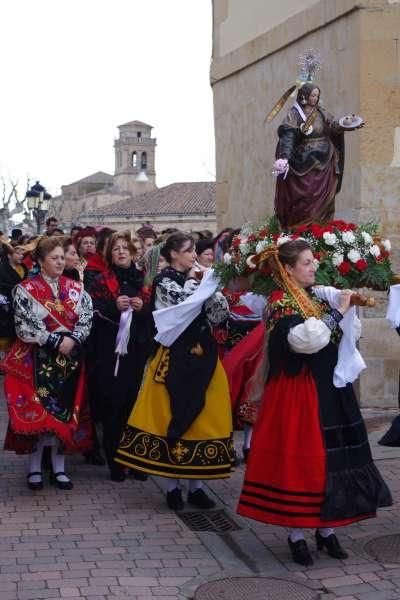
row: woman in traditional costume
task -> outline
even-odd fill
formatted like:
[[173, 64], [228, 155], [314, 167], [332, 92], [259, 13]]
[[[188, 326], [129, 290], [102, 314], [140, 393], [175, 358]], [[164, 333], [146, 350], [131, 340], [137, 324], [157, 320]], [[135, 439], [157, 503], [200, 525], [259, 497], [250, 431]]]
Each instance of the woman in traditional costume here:
[[[143, 313], [143, 300], [141, 296], [143, 284], [143, 274], [135, 267], [134, 260], [136, 251], [132, 243], [129, 232], [118, 232], [111, 235], [106, 255], [108, 270], [97, 277], [92, 283], [91, 290], [95, 317], [91, 338], [91, 344], [93, 348], [92, 361], [92, 375], [97, 385], [97, 395], [95, 399], [96, 410], [103, 429], [103, 446], [112, 481], [119, 481], [125, 480], [125, 470], [114, 459], [122, 431], [136, 399], [143, 374], [147, 354], [146, 317]], [[138, 473], [136, 478], [141, 478], [142, 473]]]
[[9, 350], [16, 337], [14, 318], [12, 303], [12, 292], [15, 286], [23, 280], [27, 274], [27, 269], [23, 264], [24, 250], [21, 245], [4, 241], [3, 244], [4, 252], [4, 256], [0, 266], [0, 352], [5, 353]]
[[71, 489], [73, 485], [64, 468], [65, 452], [81, 452], [92, 445], [92, 427], [85, 403], [85, 376], [81, 351], [81, 346], [89, 335], [92, 319], [92, 303], [82, 284], [62, 275], [65, 263], [63, 247], [59, 237], [41, 238], [36, 249], [36, 256], [41, 268], [41, 274], [23, 281], [15, 287], [14, 310], [17, 339], [2, 365], [5, 375], [4, 386], [10, 421], [4, 448], [19, 453], [29, 453], [28, 488], [35, 490], [43, 489], [43, 480], [41, 466], [43, 448], [50, 445], [53, 470], [52, 481], [59, 489]]
[[79, 256], [72, 238], [73, 237], [65, 236], [62, 239], [62, 243], [64, 251], [65, 265], [63, 273], [64, 276], [75, 280], [76, 281], [83, 281], [83, 269], [81, 268], [81, 264]]
[[[210, 329], [228, 317], [227, 302], [207, 275], [200, 283], [195, 277], [194, 265], [196, 257], [193, 237], [182, 233], [175, 233], [168, 237], [161, 252], [171, 266], [164, 269], [153, 281], [154, 314], [158, 332], [155, 341], [161, 341], [154, 357], [149, 361], [138, 397], [123, 434], [116, 456], [118, 462], [131, 468], [168, 478], [167, 501], [169, 508], [180, 511], [184, 506], [179, 483], [181, 479], [189, 479], [188, 503], [199, 508], [212, 508], [215, 504], [203, 490], [202, 480], [229, 477], [233, 460], [232, 423], [228, 385], [224, 371], [218, 359], [216, 344]], [[196, 307], [185, 322], [180, 311], [190, 310]], [[169, 334], [168, 344], [161, 331], [164, 325]]]
[[356, 348], [356, 328], [360, 329], [354, 307], [350, 309], [351, 290], [339, 291], [329, 287], [312, 287], [315, 280], [314, 257], [307, 242], [300, 239], [282, 244], [279, 248], [269, 248], [262, 253], [261, 260], [268, 260], [279, 289], [268, 298], [266, 321], [268, 372], [263, 401], [255, 427], [238, 509], [241, 515], [267, 523], [292, 528], [288, 541], [295, 563], [310, 565], [313, 561], [304, 537], [303, 528], [316, 528], [317, 549], [325, 548], [333, 558], [346, 558], [347, 554], [340, 545], [333, 528], [345, 525], [375, 516], [378, 507], [391, 505], [391, 494], [373, 462], [366, 430], [351, 383], [365, 365]]

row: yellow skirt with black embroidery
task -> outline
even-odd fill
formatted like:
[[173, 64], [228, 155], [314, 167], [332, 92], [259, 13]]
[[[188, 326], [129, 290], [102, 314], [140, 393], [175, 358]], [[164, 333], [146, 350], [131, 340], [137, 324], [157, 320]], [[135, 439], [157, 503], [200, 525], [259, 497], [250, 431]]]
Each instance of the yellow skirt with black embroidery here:
[[182, 437], [176, 440], [168, 440], [165, 435], [171, 419], [170, 398], [164, 383], [168, 364], [169, 350], [161, 346], [152, 360], [148, 364], [137, 400], [125, 427], [115, 460], [125, 466], [155, 475], [174, 478], [201, 479], [213, 479], [229, 477], [233, 463], [232, 418], [228, 382], [223, 368], [219, 360], [207, 390], [204, 408]]

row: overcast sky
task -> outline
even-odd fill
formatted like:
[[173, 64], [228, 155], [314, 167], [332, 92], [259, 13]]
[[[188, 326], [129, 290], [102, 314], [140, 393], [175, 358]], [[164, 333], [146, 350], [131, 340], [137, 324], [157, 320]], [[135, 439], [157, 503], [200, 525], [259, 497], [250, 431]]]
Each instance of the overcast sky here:
[[99, 170], [114, 173], [113, 141], [118, 132], [117, 125], [136, 119], [154, 125], [153, 134], [157, 139], [156, 160], [157, 186], [163, 186], [173, 182], [212, 180], [214, 176], [214, 139], [211, 89], [209, 83], [212, 38], [211, 0], [0, 0], [0, 50], [2, 66], [0, 125], [0, 175], [20, 179], [20, 193], [24, 192], [27, 172], [32, 180], [39, 179], [53, 195], [59, 193], [61, 184], [70, 183]]

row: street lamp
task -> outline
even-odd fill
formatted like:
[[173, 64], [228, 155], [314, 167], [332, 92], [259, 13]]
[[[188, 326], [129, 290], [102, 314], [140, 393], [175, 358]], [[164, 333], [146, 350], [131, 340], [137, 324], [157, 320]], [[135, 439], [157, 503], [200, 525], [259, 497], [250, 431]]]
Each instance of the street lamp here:
[[28, 209], [32, 211], [36, 222], [37, 233], [39, 234], [41, 230], [43, 221], [46, 214], [49, 209], [51, 196], [41, 184], [37, 180], [35, 185], [31, 186], [30, 190], [26, 191], [26, 196]]

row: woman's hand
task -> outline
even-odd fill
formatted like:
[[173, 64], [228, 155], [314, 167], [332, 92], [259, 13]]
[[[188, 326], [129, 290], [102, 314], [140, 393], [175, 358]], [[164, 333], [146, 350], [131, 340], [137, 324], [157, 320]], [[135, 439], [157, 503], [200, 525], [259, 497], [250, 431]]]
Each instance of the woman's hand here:
[[338, 310], [344, 315], [350, 307], [351, 303], [351, 298], [353, 294], [353, 290], [345, 289], [340, 292], [340, 297]]
[[130, 306], [130, 298], [126, 295], [122, 295], [117, 297], [116, 303], [118, 310], [122, 312], [122, 311], [127, 310]]
[[130, 298], [130, 305], [134, 311], [139, 311], [142, 309], [143, 305], [143, 300], [139, 297], [132, 297], [134, 298]]
[[75, 341], [72, 339], [68, 337], [64, 337], [61, 343], [58, 348], [58, 351], [62, 354], [66, 356], [70, 355], [75, 345]]
[[198, 269], [196, 268], [198, 267], [193, 266], [190, 270], [187, 275], [187, 278], [191, 278], [196, 279], [196, 273]]

